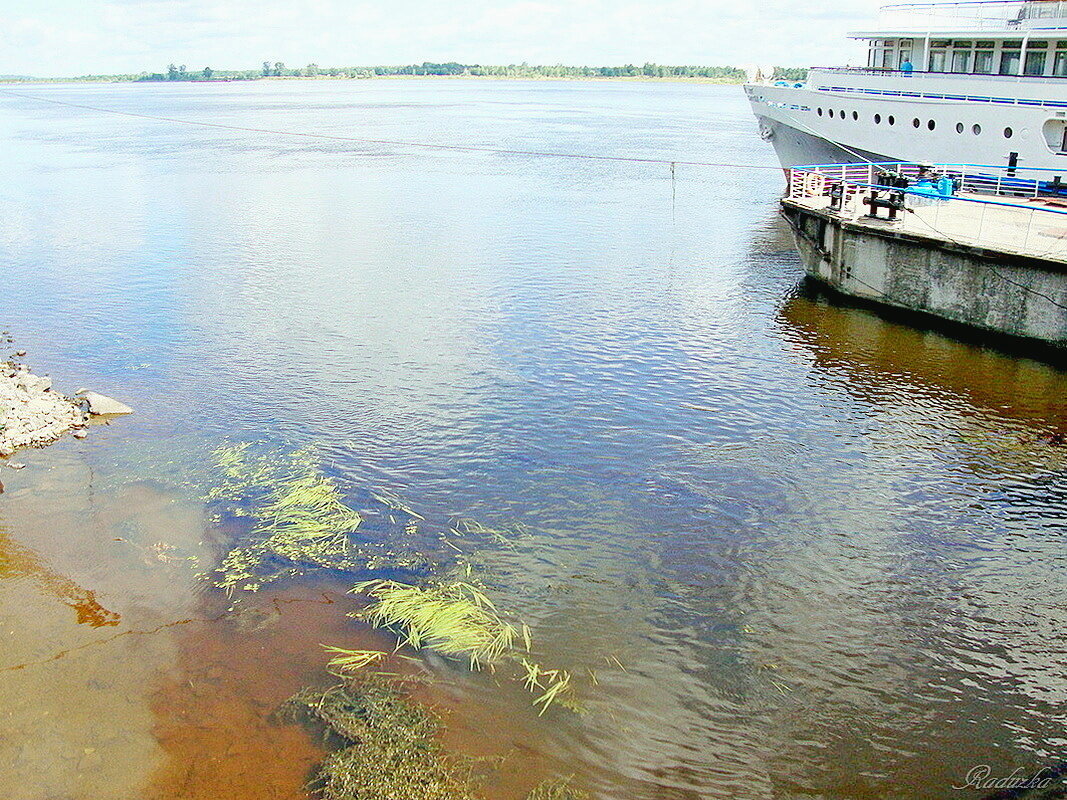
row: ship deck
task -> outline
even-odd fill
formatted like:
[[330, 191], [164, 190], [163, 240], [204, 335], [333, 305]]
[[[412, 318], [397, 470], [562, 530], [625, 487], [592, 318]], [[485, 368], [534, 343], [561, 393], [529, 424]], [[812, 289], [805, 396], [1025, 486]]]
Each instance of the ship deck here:
[[896, 220], [888, 220], [884, 209], [879, 211], [879, 218], [869, 217], [869, 207], [863, 204], [863, 196], [858, 193], [847, 199], [842, 210], [833, 210], [828, 196], [787, 197], [785, 201], [813, 211], [825, 211], [857, 225], [953, 244], [1067, 264], [1067, 202], [1047, 199], [997, 197], [994, 202], [987, 196], [964, 193], [947, 200], [907, 195], [905, 211], [899, 212]]

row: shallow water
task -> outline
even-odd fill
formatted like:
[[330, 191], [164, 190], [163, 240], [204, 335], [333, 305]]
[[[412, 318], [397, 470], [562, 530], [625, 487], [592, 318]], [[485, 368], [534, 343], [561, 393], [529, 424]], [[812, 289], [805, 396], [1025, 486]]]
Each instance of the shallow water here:
[[47, 449], [18, 454], [26, 470], [4, 470], [0, 520], [0, 796], [11, 798], [296, 797], [322, 753], [318, 739], [273, 715], [293, 690], [329, 681], [320, 642], [355, 647], [385, 641], [350, 620], [352, 576], [316, 574], [262, 591], [235, 607], [204, 578], [237, 534], [199, 499], [212, 479], [210, 452], [228, 440], [286, 452], [309, 444], [368, 522], [362, 535], [398, 552], [421, 548], [372, 496], [392, 490], [434, 527], [460, 516], [526, 534], [477, 552], [478, 571], [500, 605], [530, 623], [546, 661], [587, 677], [584, 716], [554, 709], [540, 719], [519, 686], [430, 662], [439, 679], [425, 697], [446, 716], [448, 746], [471, 755], [506, 756], [486, 796], [517, 799], [540, 778], [566, 774], [601, 798], [979, 798], [990, 792], [956, 788], [978, 764], [1000, 777], [1061, 759], [1067, 710], [1064, 670], [1067, 375], [1037, 361], [952, 340], [833, 303], [801, 285], [798, 261], [775, 212], [781, 172], [678, 166], [674, 182], [666, 165], [449, 152], [204, 128], [38, 103], [29, 97], [243, 127], [434, 143], [773, 165], [737, 88], [678, 84], [416, 80], [195, 85], [20, 87], [0, 100], [5, 179], [0, 186], [0, 279], [7, 302], [3, 321], [32, 365], [69, 392], [86, 385], [131, 403], [138, 413]]

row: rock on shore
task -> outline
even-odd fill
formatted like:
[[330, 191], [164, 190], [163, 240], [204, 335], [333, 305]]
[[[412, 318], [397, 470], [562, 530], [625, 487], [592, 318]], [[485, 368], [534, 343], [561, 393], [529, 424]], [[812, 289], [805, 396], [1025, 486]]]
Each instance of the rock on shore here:
[[86, 423], [88, 417], [77, 402], [51, 390], [51, 378], [35, 376], [25, 364], [11, 361], [0, 363], [0, 456], [9, 456], [18, 448], [47, 445], [72, 429], [81, 429]]

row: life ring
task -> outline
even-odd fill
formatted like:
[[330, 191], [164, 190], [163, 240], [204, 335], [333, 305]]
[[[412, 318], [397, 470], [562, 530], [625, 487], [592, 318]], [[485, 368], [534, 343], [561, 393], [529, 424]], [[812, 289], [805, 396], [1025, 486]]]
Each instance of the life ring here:
[[821, 196], [825, 193], [826, 179], [823, 174], [815, 172], [807, 172], [804, 176], [803, 188], [805, 196]]

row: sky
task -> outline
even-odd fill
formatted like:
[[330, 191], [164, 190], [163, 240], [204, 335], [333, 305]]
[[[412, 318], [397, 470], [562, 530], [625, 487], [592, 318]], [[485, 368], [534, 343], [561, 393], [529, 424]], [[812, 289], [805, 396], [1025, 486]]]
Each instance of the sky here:
[[857, 62], [863, 51], [845, 41], [846, 31], [872, 27], [881, 0], [825, 0], [802, 4], [791, 0], [597, 0], [410, 0], [394, 3], [372, 0], [0, 0], [0, 73], [47, 77], [161, 71], [171, 62], [195, 69], [249, 69], [269, 60], [300, 67], [313, 62], [325, 67], [453, 61], [488, 64], [522, 63], [583, 65], [662, 64], [813, 66]]

